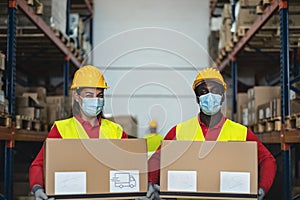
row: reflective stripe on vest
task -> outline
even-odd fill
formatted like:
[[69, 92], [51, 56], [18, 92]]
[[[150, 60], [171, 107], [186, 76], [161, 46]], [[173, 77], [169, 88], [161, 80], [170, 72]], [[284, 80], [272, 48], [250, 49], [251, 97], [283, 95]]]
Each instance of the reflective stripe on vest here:
[[[176, 139], [179, 140], [190, 140], [205, 141], [205, 138], [198, 120], [198, 116], [197, 116], [193, 118], [177, 125], [176, 128]], [[232, 121], [228, 119], [227, 118], [224, 124], [217, 139], [217, 141], [246, 141], [247, 131], [247, 127]]]
[[[86, 139], [90, 137], [88, 135], [78, 120], [74, 117], [63, 120], [60, 120], [55, 122], [55, 124], [59, 132], [63, 139], [79, 139], [77, 138]], [[120, 139], [122, 136], [123, 131], [121, 126], [115, 123], [105, 119], [101, 119], [101, 125], [99, 131], [99, 138], [102, 139]]]

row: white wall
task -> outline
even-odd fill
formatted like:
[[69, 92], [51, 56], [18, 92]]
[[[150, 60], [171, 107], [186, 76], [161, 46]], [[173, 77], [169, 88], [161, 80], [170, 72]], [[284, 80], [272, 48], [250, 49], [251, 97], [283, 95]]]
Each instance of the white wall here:
[[209, 63], [207, 38], [209, 34], [209, 0], [94, 0], [94, 37], [93, 64], [99, 67], [103, 72], [108, 83], [111, 88], [106, 91], [105, 113], [111, 113], [115, 115], [133, 115], [137, 117], [139, 125], [139, 136], [141, 137], [147, 132], [147, 128], [150, 118], [156, 119], [159, 124], [159, 131], [163, 136], [174, 125], [195, 115], [199, 110], [191, 86], [194, 79], [199, 69], [207, 67]]

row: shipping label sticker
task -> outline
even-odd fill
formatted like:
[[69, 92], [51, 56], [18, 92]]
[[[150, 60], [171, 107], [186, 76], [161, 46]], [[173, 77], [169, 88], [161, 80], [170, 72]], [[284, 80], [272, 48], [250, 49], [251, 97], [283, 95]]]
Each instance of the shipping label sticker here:
[[55, 172], [55, 193], [56, 195], [69, 194], [86, 194], [86, 172]]
[[138, 192], [140, 191], [139, 184], [140, 186], [139, 179], [139, 171], [137, 170], [121, 170], [115, 171], [117, 170], [111, 170], [110, 173], [110, 192]]
[[243, 193], [247, 194], [250, 193], [250, 172], [220, 172], [220, 192], [229, 193]]
[[168, 171], [168, 191], [179, 191], [192, 192], [196, 192], [197, 190], [197, 172], [195, 171]]

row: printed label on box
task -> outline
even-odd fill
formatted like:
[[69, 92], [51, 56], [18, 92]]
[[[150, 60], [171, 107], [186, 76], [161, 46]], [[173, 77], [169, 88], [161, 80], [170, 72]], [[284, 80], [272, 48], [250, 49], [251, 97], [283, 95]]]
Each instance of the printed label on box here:
[[221, 170], [220, 175], [220, 192], [229, 193], [250, 193], [250, 172], [222, 172]]
[[266, 110], [266, 115], [265, 113], [266, 117], [266, 118], [270, 118], [271, 116], [271, 112], [269, 107], [267, 107]]
[[197, 171], [168, 171], [168, 191], [177, 191], [196, 192], [197, 190]]
[[69, 194], [86, 194], [86, 172], [55, 172], [55, 193], [56, 195]]
[[261, 109], [259, 111], [259, 119], [264, 119], [264, 111], [265, 110]]

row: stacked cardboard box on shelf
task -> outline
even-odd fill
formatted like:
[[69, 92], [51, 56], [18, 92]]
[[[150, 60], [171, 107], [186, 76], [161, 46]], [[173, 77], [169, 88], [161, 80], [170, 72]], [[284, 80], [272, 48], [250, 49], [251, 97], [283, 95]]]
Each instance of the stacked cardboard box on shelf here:
[[[277, 99], [273, 99], [270, 103], [271, 107], [271, 117], [281, 117], [281, 99], [279, 98], [275, 98]], [[300, 101], [299, 99], [295, 99], [290, 101], [290, 115], [299, 114], [300, 112]]]
[[[258, 128], [258, 132], [262, 133], [262, 132], [279, 131], [281, 130], [281, 100], [280, 98], [276, 98], [266, 103], [259, 105], [257, 111], [257, 117], [259, 121]], [[299, 116], [300, 110], [300, 101], [297, 99], [293, 99], [295, 100], [290, 100], [290, 114], [289, 116], [285, 116], [285, 120], [286, 128], [287, 129], [299, 128], [300, 126], [299, 120], [300, 118], [295, 116]]]
[[15, 97], [16, 107], [16, 127], [21, 129], [25, 128], [29, 130], [35, 130], [40, 131], [40, 130], [44, 131], [45, 127], [43, 126], [46, 124], [47, 120], [47, 116], [46, 93], [46, 88], [42, 87], [23, 87], [17, 84], [16, 83], [16, 88], [15, 92], [16, 98]]
[[281, 90], [279, 86], [273, 86], [275, 87], [269, 86], [256, 86], [254, 87], [249, 89], [247, 93], [248, 93], [248, 125], [252, 126], [258, 123], [258, 119], [257, 114], [258, 106], [262, 104], [267, 103], [274, 99], [275, 98], [279, 98], [281, 94]]
[[269, 101], [269, 102], [259, 105], [258, 105], [257, 109], [257, 113], [256, 116], [258, 120], [260, 120], [269, 119], [274, 117], [273, 114], [272, 110], [273, 108], [273, 101]]
[[[236, 31], [239, 35], [243, 35], [245, 30], [250, 28], [254, 23], [256, 20], [256, 19], [260, 17], [256, 12], [256, 8], [254, 7], [248, 7], [246, 8], [240, 8], [236, 24]], [[262, 28], [263, 29], [277, 29], [279, 26], [279, 16], [274, 14]]]
[[[243, 124], [243, 125], [247, 125], [249, 124], [244, 124], [243, 116], [243, 112], [246, 112], [243, 109], [246, 107], [247, 107], [248, 98], [247, 93], [238, 93], [237, 96], [237, 122]], [[244, 106], [245, 104], [246, 106]]]
[[241, 123], [246, 126], [250, 125], [249, 124], [248, 119], [248, 113], [249, 115], [248, 108], [248, 103], [244, 104], [241, 105], [241, 109], [242, 115], [241, 113], [242, 117], [242, 121]]
[[231, 4], [229, 3], [225, 4], [224, 5], [224, 6], [222, 14], [222, 24], [220, 30], [220, 46], [221, 48], [226, 47], [226, 45], [230, 42], [232, 37], [231, 30], [232, 21], [231, 12]]
[[17, 84], [16, 91], [15, 90], [16, 98], [16, 105], [17, 115], [22, 115], [26, 116], [31, 119], [36, 119], [46, 126], [51, 126], [55, 120], [63, 119], [72, 115], [72, 109], [71, 111], [72, 102], [72, 98], [67, 96], [61, 95], [51, 96], [47, 96], [46, 88], [42, 87], [23, 87]]
[[239, 0], [240, 6], [240, 7], [245, 8], [251, 7], [255, 7], [259, 4], [260, 0]]
[[57, 120], [61, 119], [66, 118], [72, 115], [72, 98], [67, 96], [62, 95], [58, 95], [56, 96], [48, 96], [46, 97], [47, 109], [47, 113], [48, 121], [47, 121], [49, 125], [53, 124], [54, 121]]
[[[258, 1], [256, 0], [249, 0], [247, 1], [240, 1], [240, 7], [236, 21], [236, 31], [239, 35], [243, 35], [245, 32], [245, 30], [250, 28], [259, 17], [261, 17], [261, 16], [257, 14], [256, 7]], [[289, 9], [289, 28], [297, 28], [300, 26], [300, 22], [299, 17], [300, 17], [299, 12], [298, 12], [300, 8], [299, 5], [296, 5], [290, 4]], [[275, 13], [267, 22], [262, 28], [262, 30], [267, 29], [278, 29], [280, 26], [280, 17], [279, 15]]]
[[5, 67], [5, 55], [0, 52], [0, 113], [4, 113], [7, 112], [5, 108], [7, 106], [6, 101], [5, 94], [3, 88], [3, 79]]
[[[39, 110], [38, 116], [35, 118], [41, 120], [44, 124], [47, 120], [46, 107], [46, 88], [42, 87], [17, 87], [16, 90], [16, 99], [17, 101], [21, 99], [23, 99], [23, 102], [19, 102], [17, 106], [19, 105], [19, 107], [37, 107]], [[25, 101], [24, 103], [24, 99], [26, 99]], [[25, 105], [27, 104], [28, 106]]]
[[[42, 1], [43, 9], [43, 14], [40, 16], [46, 23], [47, 24], [54, 29], [61, 31], [61, 33], [65, 33], [66, 29], [66, 21], [67, 1], [65, 0], [44, 0]], [[19, 27], [26, 28], [31, 28], [29, 29], [36, 28], [36, 27], [29, 19], [21, 10], [17, 10], [17, 26]], [[9, 1], [5, 1], [0, 3], [0, 27], [7, 27], [7, 14], [8, 12], [7, 7], [8, 9], [7, 2]], [[35, 7], [32, 8], [35, 9]]]
[[1, 70], [5, 70], [5, 55], [0, 52], [0, 68]]
[[[209, 55], [212, 61], [215, 61], [218, 57], [218, 48], [220, 31], [212, 31], [210, 32], [209, 41]], [[213, 66], [212, 64], [211, 62], [211, 66]]]
[[70, 16], [70, 24], [69, 26], [70, 30], [69, 34], [70, 40], [74, 42], [76, 48], [81, 48], [83, 45], [83, 22], [81, 18], [80, 17], [79, 13], [71, 13]]
[[43, 5], [43, 13], [42, 17], [48, 25], [54, 29], [56, 29], [62, 32], [62, 33], [66, 33], [66, 24], [67, 4], [67, 0], [44, 0], [42, 1]]
[[16, 115], [21, 115], [26, 117], [31, 120], [36, 119], [40, 119], [40, 111], [41, 107], [38, 100], [37, 99], [37, 94], [35, 93], [23, 93], [23, 96], [17, 96], [16, 99]]

